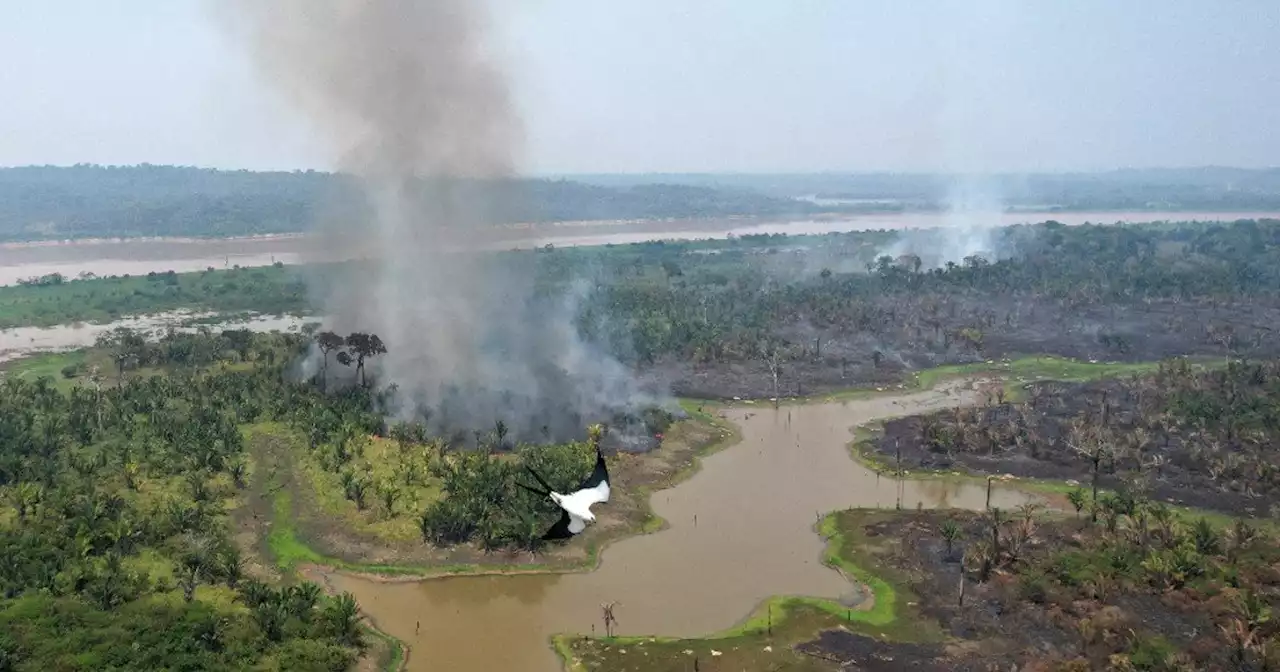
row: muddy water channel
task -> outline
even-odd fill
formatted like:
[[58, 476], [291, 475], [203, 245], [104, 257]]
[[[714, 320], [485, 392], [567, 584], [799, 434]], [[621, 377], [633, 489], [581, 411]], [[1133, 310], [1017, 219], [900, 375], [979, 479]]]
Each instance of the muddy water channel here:
[[[928, 481], [895, 482], [854, 463], [847, 449], [853, 427], [876, 419], [975, 402], [971, 383], [957, 383], [939, 390], [844, 402], [773, 407], [746, 406], [725, 411], [725, 416], [740, 426], [743, 441], [703, 460], [702, 471], [680, 485], [652, 495], [653, 509], [671, 524], [665, 531], [622, 541], [607, 547], [597, 571], [575, 574], [448, 577], [415, 582], [388, 582], [339, 573], [327, 577], [334, 589], [351, 591], [377, 626], [410, 645], [408, 669], [429, 671], [500, 670], [515, 672], [552, 672], [561, 668], [547, 641], [552, 633], [591, 633], [600, 619], [600, 604], [616, 601], [616, 634], [693, 637], [726, 629], [745, 618], [762, 600], [774, 595], [804, 595], [844, 600], [852, 606], [862, 600], [862, 591], [819, 561], [825, 544], [813, 530], [817, 514], [852, 507], [905, 507], [983, 507], [986, 486]], [[1013, 508], [1026, 498], [1010, 489], [993, 492], [993, 505]]]

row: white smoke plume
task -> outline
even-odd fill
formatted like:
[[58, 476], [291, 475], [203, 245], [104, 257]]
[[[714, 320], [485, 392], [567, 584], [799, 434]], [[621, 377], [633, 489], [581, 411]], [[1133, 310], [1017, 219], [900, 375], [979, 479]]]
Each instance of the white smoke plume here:
[[438, 429], [489, 429], [502, 419], [516, 439], [563, 438], [582, 434], [584, 425], [650, 402], [623, 366], [580, 340], [571, 320], [576, 305], [535, 286], [531, 254], [518, 257], [480, 252], [498, 239], [491, 214], [506, 204], [492, 202], [485, 184], [516, 176], [522, 128], [509, 96], [505, 73], [486, 40], [490, 34], [486, 7], [478, 0], [229, 0], [218, 8], [249, 45], [254, 62], [270, 84], [313, 122], [343, 172], [356, 178], [374, 217], [331, 221], [324, 225], [324, 254], [338, 248], [363, 250], [374, 262], [327, 288], [320, 298], [327, 315], [326, 328], [344, 334], [356, 331], [378, 334], [389, 352], [375, 361], [378, 383], [395, 387], [394, 408], [402, 418], [425, 418]]
[[949, 185], [946, 200], [946, 221], [942, 227], [899, 231], [897, 240], [880, 253], [897, 259], [905, 255], [914, 255], [920, 258], [922, 270], [944, 267], [949, 263], [961, 265], [968, 256], [979, 256], [992, 263], [1010, 255], [1008, 250], [1000, 249], [995, 233], [1001, 225], [1004, 206], [999, 187], [995, 180], [974, 176], [955, 176]]

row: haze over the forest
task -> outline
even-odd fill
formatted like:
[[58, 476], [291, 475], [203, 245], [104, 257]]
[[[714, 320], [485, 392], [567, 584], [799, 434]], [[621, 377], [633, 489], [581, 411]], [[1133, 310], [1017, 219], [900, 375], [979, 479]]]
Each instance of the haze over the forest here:
[[[1280, 5], [1270, 0], [1126, 2], [1048, 0], [915, 3], [814, 1], [801, 3], [683, 2], [668, 0], [522, 2], [494, 0], [495, 44], [507, 64], [527, 136], [517, 165], [526, 173], [868, 170], [923, 171], [1016, 170], [1089, 170], [1126, 166], [1269, 165], [1280, 155], [1280, 124], [1272, 112], [1280, 98], [1273, 64], [1280, 62]], [[46, 3], [0, 3], [1, 44], [0, 165], [144, 162], [238, 168], [330, 168], [327, 154], [303, 119], [291, 113], [254, 74], [243, 51], [219, 29], [209, 1], [55, 0]]]

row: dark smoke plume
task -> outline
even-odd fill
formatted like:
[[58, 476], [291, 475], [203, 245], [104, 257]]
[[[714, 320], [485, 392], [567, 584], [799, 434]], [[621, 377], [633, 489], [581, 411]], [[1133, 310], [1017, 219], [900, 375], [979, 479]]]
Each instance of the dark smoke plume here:
[[606, 354], [581, 341], [573, 325], [578, 293], [549, 292], [535, 286], [532, 260], [484, 253], [499, 237], [489, 215], [498, 205], [484, 198], [484, 182], [513, 177], [522, 129], [511, 102], [504, 73], [484, 41], [489, 34], [484, 4], [473, 0], [233, 0], [218, 7], [249, 43], [254, 61], [270, 83], [310, 119], [332, 149], [341, 171], [356, 178], [374, 216], [326, 222], [322, 230], [326, 256], [338, 249], [361, 249], [375, 260], [366, 269], [329, 286], [320, 298], [327, 315], [325, 327], [343, 334], [355, 331], [378, 333], [390, 351], [376, 362], [379, 384], [395, 387], [394, 410], [404, 419], [426, 417], [437, 430], [490, 429], [500, 418], [518, 439], [579, 437], [585, 425], [656, 401], [642, 393], [628, 370]]

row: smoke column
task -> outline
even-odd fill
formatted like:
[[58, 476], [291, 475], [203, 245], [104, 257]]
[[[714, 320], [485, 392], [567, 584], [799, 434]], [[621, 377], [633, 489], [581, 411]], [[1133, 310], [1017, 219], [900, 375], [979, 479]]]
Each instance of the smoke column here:
[[935, 133], [939, 139], [936, 160], [949, 180], [941, 202], [946, 211], [945, 225], [934, 231], [903, 231], [898, 242], [886, 249], [885, 254], [896, 257], [905, 253], [920, 256], [923, 268], [938, 268], [950, 263], [960, 264], [973, 254], [994, 262], [1007, 251], [997, 248], [998, 238], [995, 233], [1005, 209], [1002, 180], [990, 173], [992, 165], [1019, 157], [997, 157], [989, 147], [999, 144], [983, 134], [991, 117], [998, 114], [1005, 103], [1000, 93], [1014, 87], [1004, 84], [1008, 61], [1019, 57], [1004, 46], [1024, 13], [1022, 5], [1015, 0], [973, 0], [961, 3], [945, 3], [930, 14], [925, 29], [930, 32], [936, 52], [920, 55], [931, 57], [935, 62], [930, 88], [936, 92]]
[[250, 45], [253, 61], [273, 87], [313, 121], [344, 174], [354, 176], [373, 216], [327, 222], [322, 238], [328, 250], [361, 248], [373, 261], [318, 296], [327, 312], [326, 328], [342, 334], [358, 331], [379, 334], [389, 351], [374, 362], [381, 386], [395, 386], [393, 410], [403, 419], [426, 417], [437, 430], [488, 429], [501, 419], [519, 439], [580, 437], [585, 424], [651, 402], [622, 365], [580, 340], [573, 324], [576, 294], [550, 293], [535, 287], [531, 254], [515, 259], [479, 252], [496, 241], [497, 227], [491, 226], [496, 185], [509, 194], [521, 132], [502, 69], [486, 48], [487, 16], [482, 2], [470, 0], [235, 0], [218, 8]]

